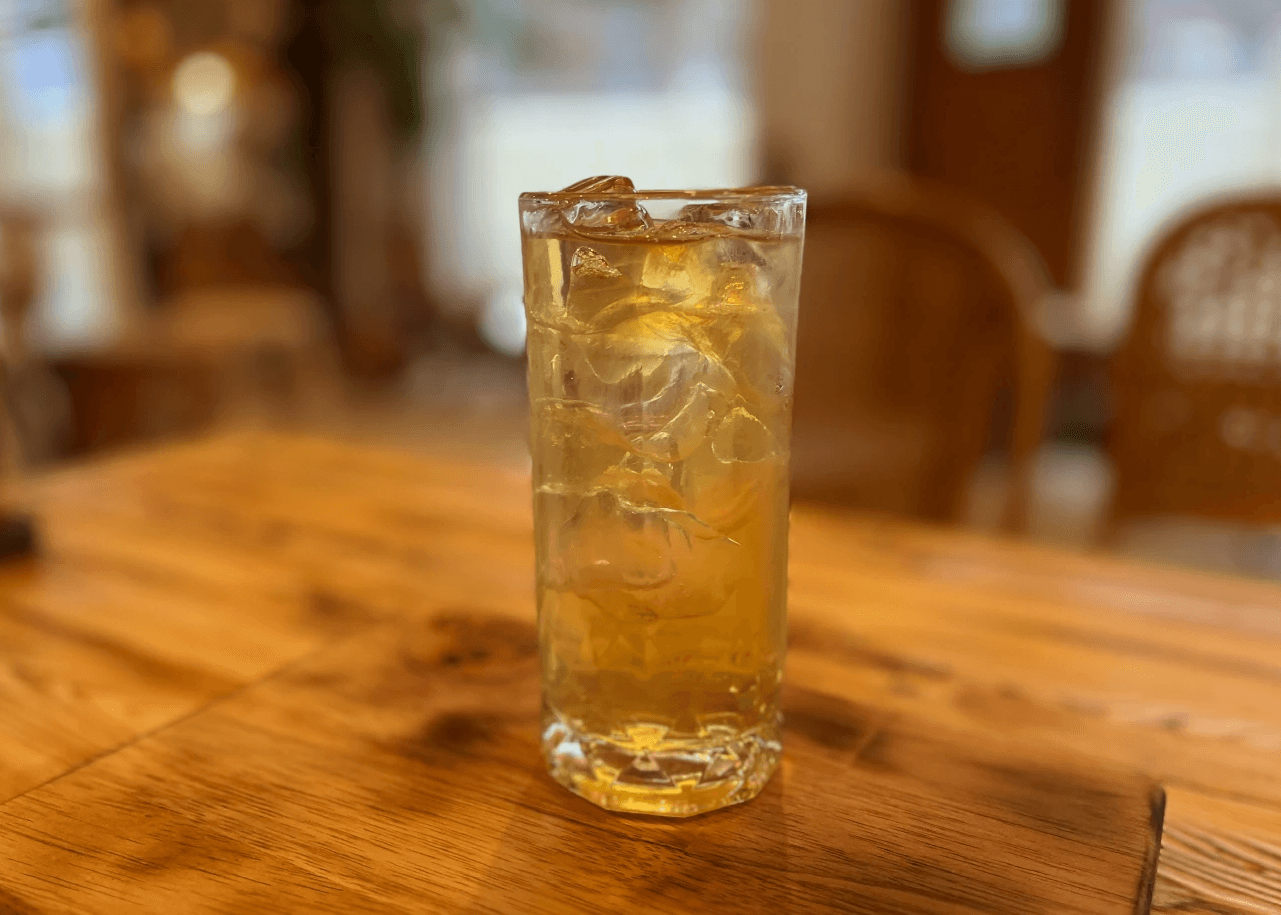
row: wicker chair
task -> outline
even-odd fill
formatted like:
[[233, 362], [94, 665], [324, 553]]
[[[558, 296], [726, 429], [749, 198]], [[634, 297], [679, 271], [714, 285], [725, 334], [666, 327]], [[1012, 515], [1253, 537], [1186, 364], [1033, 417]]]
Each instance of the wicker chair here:
[[1054, 378], [1054, 353], [1033, 325], [1050, 286], [1048, 275], [1032, 244], [986, 206], [970, 198], [895, 174], [866, 181], [837, 200], [815, 200], [809, 208], [799, 331], [792, 488], [797, 498], [843, 504], [940, 521], [956, 521], [963, 508], [967, 485], [991, 441], [1002, 387], [1011, 394], [1008, 404], [1012, 485], [1004, 517], [1007, 529], [1022, 529], [1027, 510], [1031, 463], [1042, 436], [1047, 403]]
[[1263, 525], [1281, 524], [1281, 193], [1219, 201], [1181, 219], [1160, 237], [1138, 275], [1133, 326], [1113, 362], [1115, 413], [1110, 446], [1116, 469], [1116, 483], [1104, 534], [1114, 536], [1121, 524], [1143, 517], [1182, 515]]

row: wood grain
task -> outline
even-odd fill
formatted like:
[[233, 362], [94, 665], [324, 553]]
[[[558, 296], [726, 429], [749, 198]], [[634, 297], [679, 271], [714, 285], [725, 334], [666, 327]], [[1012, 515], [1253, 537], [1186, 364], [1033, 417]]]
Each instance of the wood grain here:
[[1131, 913], [1157, 849], [1148, 824], [1164, 798], [1145, 780], [1104, 774], [1008, 746], [998, 752], [823, 693], [794, 689], [787, 698], [788, 752], [784, 769], [760, 799], [722, 814], [679, 823], [607, 814], [560, 789], [544, 774], [538, 752], [537, 644], [534, 626], [474, 606], [412, 622], [385, 626], [320, 654], [91, 768], [9, 803], [0, 817], [0, 857], [21, 875], [11, 890], [33, 912], [138, 912], [198, 899], [200, 911], [298, 910], [314, 904], [317, 887], [329, 911], [547, 912], [634, 911], [937, 913], [988, 912]]
[[[1149, 784], [1169, 786], [1167, 862], [1157, 872], [1154, 912], [1268, 912], [1281, 815], [1281, 589], [1264, 584], [1112, 562], [798, 506], [793, 525], [788, 761], [781, 777], [753, 805], [680, 825], [602, 814], [543, 780], [534, 752], [531, 582], [527, 482], [521, 475], [302, 438], [250, 435], [182, 446], [77, 468], [29, 486], [21, 501], [39, 511], [48, 548], [41, 562], [0, 568], [0, 912], [327, 910], [516, 912], [507, 890], [524, 886], [552, 911], [575, 911], [567, 893], [592, 891], [627, 911], [707, 910], [703, 878], [724, 872], [740, 911], [1133, 911], [1144, 890], [1142, 838], [1151, 836]], [[946, 854], [928, 840], [981, 827], [994, 841], [965, 854]], [[609, 889], [606, 861], [634, 867], [633, 896]], [[1036, 834], [1053, 852], [1032, 856], [1012, 837]], [[927, 801], [947, 817], [903, 817]], [[1012, 857], [985, 871], [978, 862], [992, 850]]]

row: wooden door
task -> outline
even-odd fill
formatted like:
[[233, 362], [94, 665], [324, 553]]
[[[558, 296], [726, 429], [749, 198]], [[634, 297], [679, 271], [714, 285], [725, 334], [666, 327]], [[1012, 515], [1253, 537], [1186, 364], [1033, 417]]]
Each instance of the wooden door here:
[[916, 174], [971, 193], [989, 202], [1031, 239], [1043, 257], [1057, 286], [1075, 287], [1079, 275], [1092, 167], [1097, 150], [1105, 40], [1115, 8], [1102, 0], [917, 0], [910, 35], [910, 81], [907, 126], [907, 166]]

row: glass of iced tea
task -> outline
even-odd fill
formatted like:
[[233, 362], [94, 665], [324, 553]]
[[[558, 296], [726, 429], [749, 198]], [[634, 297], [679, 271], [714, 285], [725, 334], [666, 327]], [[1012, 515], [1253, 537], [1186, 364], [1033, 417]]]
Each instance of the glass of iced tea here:
[[774, 187], [719, 191], [636, 191], [628, 178], [606, 177], [586, 180], [559, 192], [521, 195], [539, 621], [543, 695], [543, 750], [554, 779], [607, 809], [676, 816], [700, 813], [755, 797], [777, 767], [781, 751], [779, 697], [785, 651], [788, 473], [795, 335], [806, 197], [801, 189]]

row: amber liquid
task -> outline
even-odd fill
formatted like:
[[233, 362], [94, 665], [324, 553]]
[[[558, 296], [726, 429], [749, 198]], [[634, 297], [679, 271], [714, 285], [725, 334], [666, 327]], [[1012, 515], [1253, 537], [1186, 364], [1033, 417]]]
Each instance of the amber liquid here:
[[747, 799], [759, 791], [777, 764], [780, 750], [778, 700], [784, 654], [788, 492], [787, 479], [794, 340], [801, 248], [799, 237], [769, 239], [727, 229], [678, 239], [647, 236], [605, 240], [571, 234], [526, 235], [525, 256], [539, 620], [544, 690], [544, 747], [553, 775], [580, 794], [609, 808], [683, 816]]

